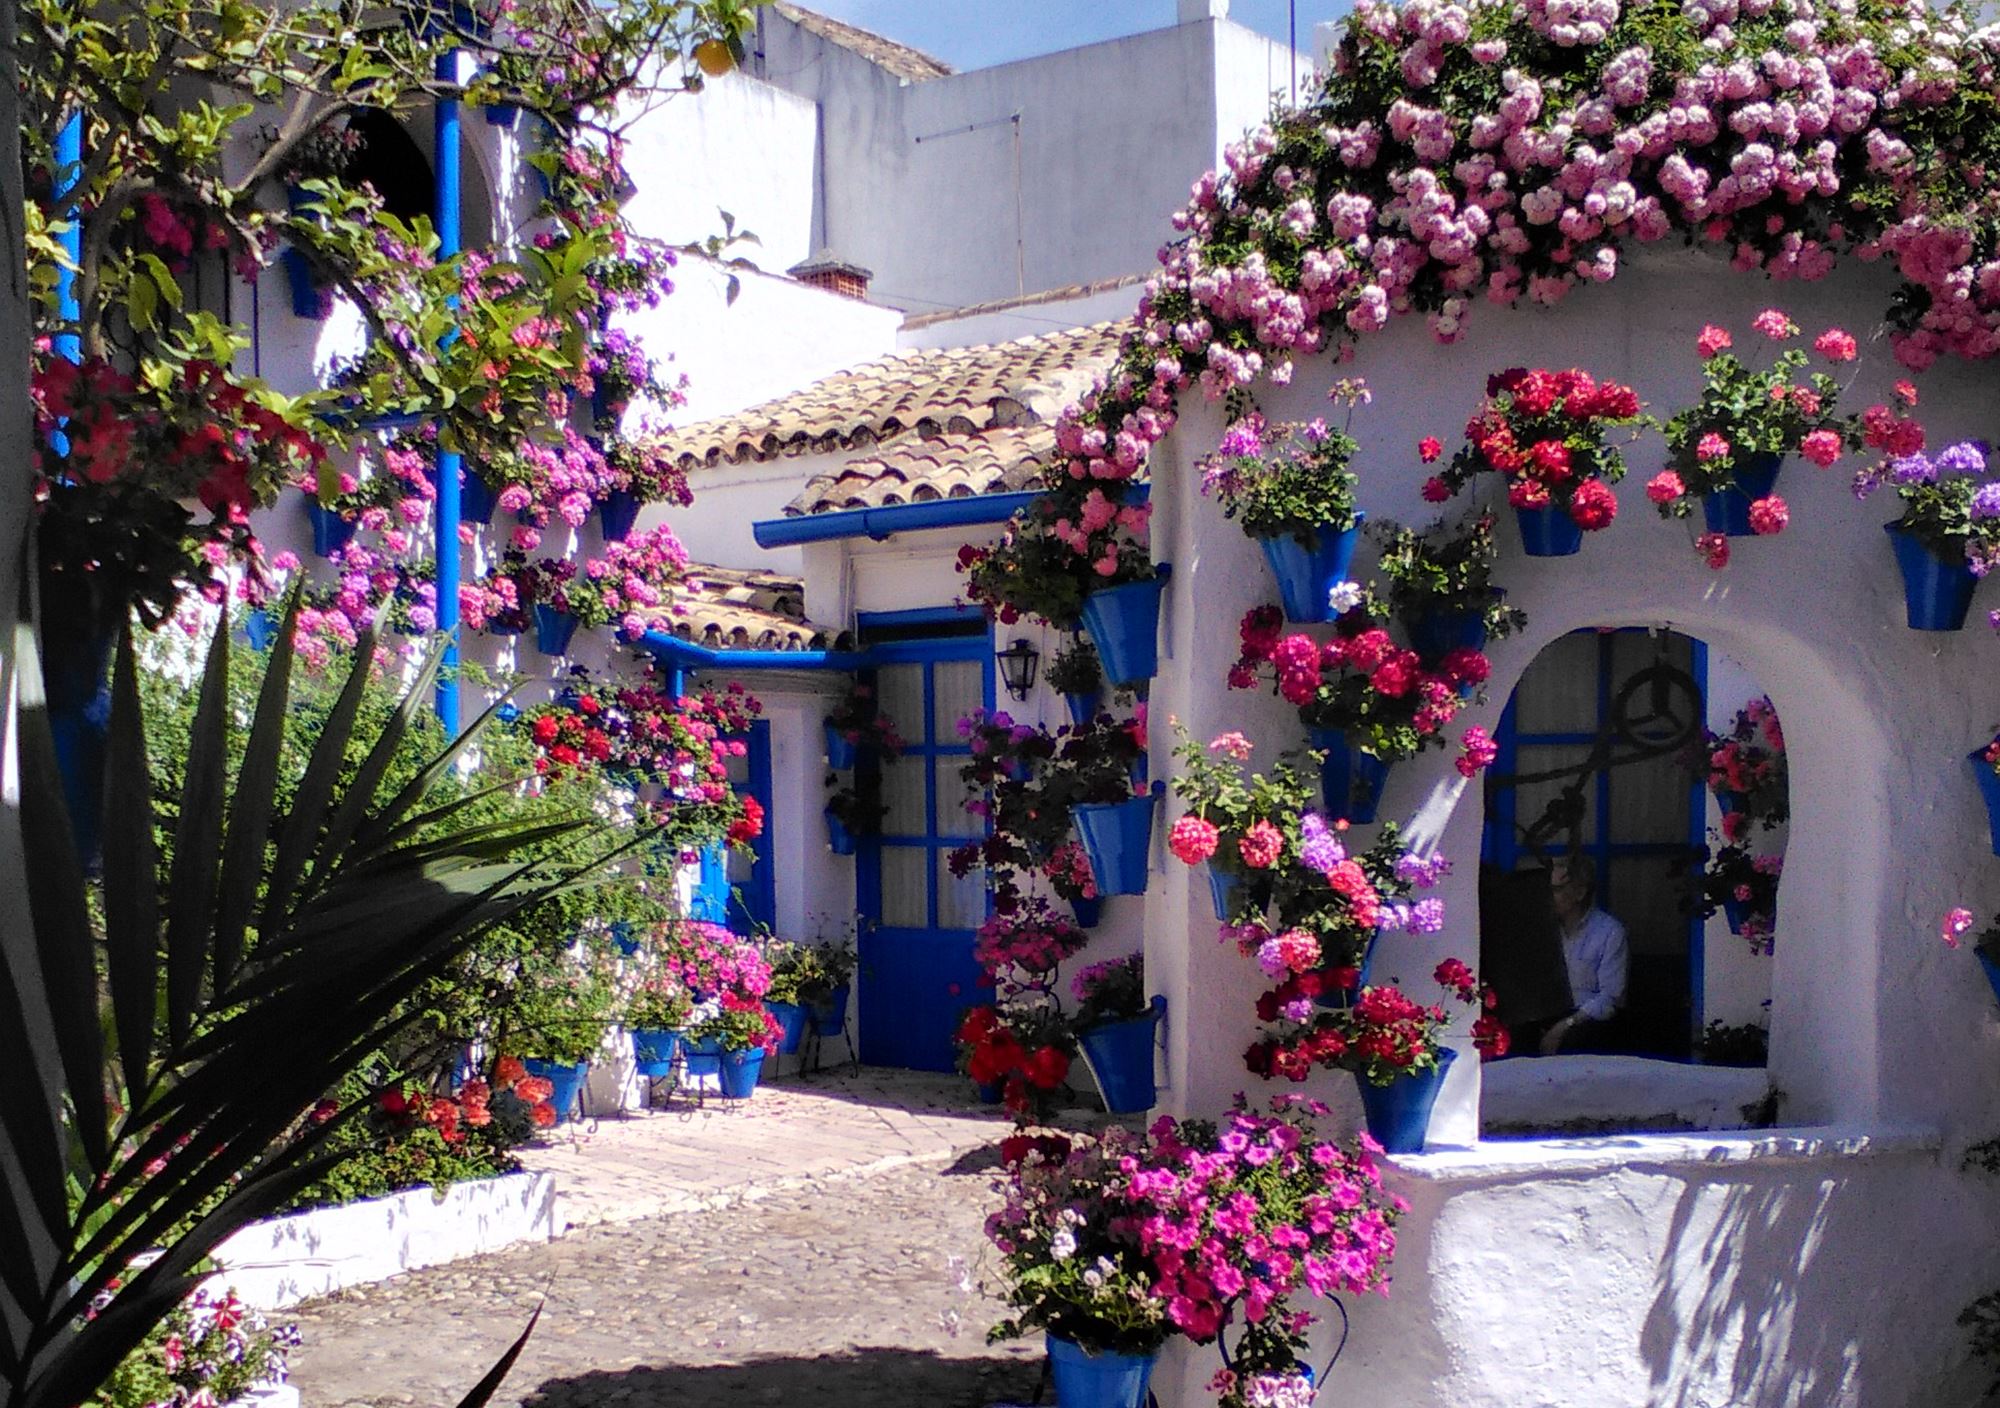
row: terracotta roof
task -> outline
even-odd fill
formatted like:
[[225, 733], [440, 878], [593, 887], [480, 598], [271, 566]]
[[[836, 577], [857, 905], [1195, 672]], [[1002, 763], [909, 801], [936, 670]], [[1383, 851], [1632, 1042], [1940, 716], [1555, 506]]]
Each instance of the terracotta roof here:
[[669, 433], [663, 442], [686, 469], [849, 449], [868, 450], [908, 433], [932, 437], [1051, 422], [1064, 405], [1079, 399], [1114, 360], [1128, 323], [1106, 323], [985, 346], [901, 351], [836, 374], [783, 397]]
[[952, 66], [923, 52], [874, 33], [790, 3], [781, 0], [772, 7], [777, 13], [806, 30], [863, 57], [895, 77], [910, 81], [921, 81], [953, 74]]
[[718, 650], [744, 649], [794, 651], [828, 648], [838, 645], [838, 632], [809, 622], [805, 616], [802, 580], [770, 573], [690, 563], [672, 633], [697, 645]]
[[784, 510], [787, 517], [850, 509], [871, 508], [1023, 490], [1034, 486], [1041, 466], [1055, 449], [1054, 429], [1044, 424], [969, 433], [899, 438], [885, 451], [851, 458], [834, 471], [814, 476]]

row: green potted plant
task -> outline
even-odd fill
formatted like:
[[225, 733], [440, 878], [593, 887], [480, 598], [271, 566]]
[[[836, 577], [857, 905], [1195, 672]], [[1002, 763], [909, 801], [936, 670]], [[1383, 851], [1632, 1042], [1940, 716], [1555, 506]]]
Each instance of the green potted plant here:
[[1180, 763], [1170, 787], [1186, 808], [1169, 832], [1168, 849], [1186, 865], [1205, 865], [1215, 916], [1228, 923], [1262, 912], [1273, 899], [1274, 856], [1259, 867], [1248, 862], [1243, 844], [1254, 826], [1295, 827], [1312, 806], [1316, 786], [1297, 755], [1281, 756], [1268, 775], [1245, 772], [1253, 745], [1239, 733], [1226, 732], [1204, 746], [1177, 725], [1176, 758]]
[[760, 997], [735, 986], [697, 1005], [688, 1034], [692, 1040], [712, 1045], [719, 1056], [719, 1078], [722, 1095], [734, 1099], [749, 1099], [755, 1094], [765, 1056], [777, 1052], [784, 1033]]
[[503, 1035], [502, 1048], [521, 1057], [530, 1074], [552, 1082], [558, 1124], [576, 1115], [589, 1067], [622, 1009], [615, 970], [606, 955], [534, 952], [524, 956], [514, 976], [515, 1000], [512, 1014], [518, 1025]]
[[1907, 625], [1914, 630], [1951, 631], [1963, 628], [1978, 581], [2000, 561], [2000, 480], [1988, 479], [1988, 449], [1980, 442], [1964, 441], [1949, 446], [1932, 455], [1919, 450], [1893, 458], [1856, 478], [1857, 495], [1870, 493], [1883, 482], [1891, 484], [1902, 504], [1901, 517], [1886, 526], [1904, 582]]
[[796, 1054], [805, 1031], [807, 1013], [805, 989], [817, 981], [816, 955], [813, 949], [766, 934], [759, 937], [756, 944], [771, 969], [769, 985], [764, 995], [764, 1003], [782, 1032], [776, 1054]]
[[1095, 1077], [1107, 1110], [1115, 1114], [1150, 1110], [1157, 1097], [1154, 1075], [1155, 1030], [1167, 1011], [1164, 997], [1146, 998], [1143, 953], [1135, 953], [1085, 966], [1072, 977], [1072, 994], [1078, 1004], [1072, 1025], [1079, 1049]]
[[863, 750], [881, 762], [893, 761], [901, 755], [905, 746], [893, 720], [881, 711], [873, 685], [857, 681], [829, 711], [824, 720], [827, 764], [831, 769], [842, 771], [854, 768]]
[[1102, 697], [1104, 682], [1102, 670], [1095, 647], [1083, 636], [1077, 635], [1056, 652], [1047, 669], [1045, 677], [1050, 688], [1064, 697], [1072, 724], [1081, 725], [1095, 717]]
[[1088, 857], [1098, 890], [1104, 894], [1141, 894], [1146, 888], [1152, 822], [1158, 796], [1141, 779], [1147, 754], [1144, 712], [1122, 722], [1107, 715], [1064, 731], [1039, 779], [1041, 807], [1046, 811], [1067, 807]]
[[641, 1074], [656, 1080], [669, 1074], [682, 1035], [692, 1016], [695, 998], [678, 971], [660, 962], [656, 954], [643, 948], [633, 959], [621, 1022], [632, 1036], [636, 1066]]
[[1506, 607], [1504, 590], [1492, 584], [1492, 570], [1498, 555], [1493, 515], [1481, 512], [1454, 522], [1442, 519], [1422, 531], [1390, 523], [1380, 534], [1379, 570], [1387, 582], [1386, 599], [1390, 612], [1403, 627], [1411, 645], [1425, 661], [1436, 662], [1456, 648], [1483, 650], [1490, 639], [1507, 636], [1525, 624], [1525, 613]]

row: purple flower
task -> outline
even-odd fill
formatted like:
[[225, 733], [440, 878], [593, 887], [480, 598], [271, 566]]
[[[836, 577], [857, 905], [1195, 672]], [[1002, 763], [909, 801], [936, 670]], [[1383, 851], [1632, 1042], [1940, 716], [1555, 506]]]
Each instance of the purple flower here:
[[1941, 474], [1967, 476], [1983, 473], [1986, 467], [1985, 447], [1981, 442], [1963, 441], [1952, 445], [1939, 452], [1936, 458], [1936, 468]]
[[1423, 856], [1407, 852], [1396, 861], [1395, 875], [1400, 881], [1420, 889], [1430, 889], [1445, 875], [1450, 873], [1452, 863], [1445, 857], [1438, 854]]
[[1233, 425], [1225, 433], [1218, 448], [1222, 456], [1233, 458], [1258, 456], [1262, 450], [1260, 427], [1255, 421], [1245, 420]]
[[1426, 934], [1440, 932], [1444, 925], [1444, 905], [1442, 899], [1435, 897], [1428, 897], [1418, 901], [1412, 908], [1407, 925], [1409, 933]]
[[1920, 453], [1898, 457], [1889, 463], [1889, 476], [1894, 483], [1900, 486], [1935, 483], [1938, 476], [1938, 468], [1929, 457]]
[[1970, 517], [1975, 521], [2000, 518], [2000, 482], [1985, 484], [1977, 489], [1971, 497], [1969, 508]]
[[1328, 873], [1347, 856], [1344, 847], [1320, 814], [1309, 812], [1301, 817], [1300, 828], [1301, 840], [1300, 861], [1309, 868], [1324, 874]]

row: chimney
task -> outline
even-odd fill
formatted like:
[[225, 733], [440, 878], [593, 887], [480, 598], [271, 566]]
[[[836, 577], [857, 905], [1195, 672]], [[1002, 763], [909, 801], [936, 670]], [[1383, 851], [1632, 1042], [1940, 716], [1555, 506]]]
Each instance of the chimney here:
[[830, 250], [822, 249], [806, 261], [794, 266], [787, 271], [790, 276], [805, 284], [859, 301], [866, 301], [872, 275], [871, 271], [838, 258]]
[[1219, 20], [1227, 18], [1231, 0], [1178, 0], [1178, 23], [1183, 24], [1195, 23], [1212, 19]]

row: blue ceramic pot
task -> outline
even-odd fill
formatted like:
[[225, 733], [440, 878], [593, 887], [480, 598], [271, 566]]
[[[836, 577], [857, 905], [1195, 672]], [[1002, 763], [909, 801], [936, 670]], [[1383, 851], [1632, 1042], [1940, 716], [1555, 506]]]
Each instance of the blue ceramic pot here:
[[1097, 714], [1101, 696], [1095, 692], [1084, 694], [1067, 694], [1063, 696], [1072, 723], [1079, 726], [1089, 723]]
[[483, 526], [490, 525], [497, 509], [498, 493], [471, 467], [462, 467], [460, 479], [460, 522]]
[[844, 1031], [851, 990], [849, 984], [842, 984], [833, 989], [824, 1001], [810, 1004], [808, 1008], [808, 1021], [812, 1030], [821, 1035], [840, 1034]]
[[807, 1009], [799, 1004], [766, 1000], [765, 1006], [782, 1030], [778, 1054], [797, 1054], [806, 1029]]
[[560, 1125], [579, 1116], [582, 1092], [589, 1068], [589, 1062], [563, 1063], [528, 1058], [523, 1064], [530, 1074], [550, 1081], [553, 1088], [550, 1102], [556, 1113], [556, 1123]]
[[1157, 995], [1152, 998], [1147, 1012], [1126, 1020], [1103, 1023], [1077, 1032], [1080, 1047], [1095, 1076], [1109, 1113], [1135, 1113], [1151, 1109], [1156, 1099], [1153, 1053], [1155, 1029], [1167, 1010], [1166, 998]]
[[1707, 531], [1733, 537], [1754, 536], [1748, 512], [1752, 503], [1771, 494], [1784, 457], [1777, 453], [1761, 453], [1749, 457], [1735, 472], [1736, 486], [1704, 495], [1702, 506]]
[[631, 1034], [634, 1046], [635, 1065], [638, 1073], [652, 1079], [662, 1078], [670, 1074], [680, 1040], [679, 1032], [667, 1031], [634, 1030]]
[[1157, 672], [1157, 633], [1165, 576], [1157, 575], [1152, 579], [1094, 591], [1085, 597], [1082, 610], [1083, 623], [1091, 637], [1107, 679], [1114, 684], [1128, 685], [1151, 679]]
[[1726, 899], [1723, 906], [1725, 916], [1731, 935], [1741, 935], [1744, 925], [1750, 917], [1750, 907], [1747, 902], [1731, 899]]
[[858, 759], [858, 744], [844, 735], [832, 722], [826, 721], [824, 725], [827, 765], [832, 770], [849, 770], [856, 766]]
[[642, 507], [641, 501], [633, 494], [621, 490], [614, 491], [598, 505], [602, 535], [606, 542], [624, 541], [629, 535]]
[[1983, 750], [1976, 750], [1968, 755], [1981, 795], [1986, 807], [1994, 855], [2000, 855], [2000, 776], [1985, 759]]
[[1580, 549], [1583, 532], [1563, 507], [1552, 505], [1541, 509], [1515, 509], [1516, 518], [1526, 555], [1532, 557], [1556, 557], [1576, 554]]
[[1372, 755], [1349, 746], [1344, 731], [1335, 729], [1310, 729], [1311, 747], [1325, 754], [1321, 769], [1323, 805], [1331, 816], [1357, 824], [1375, 823], [1389, 765]]
[[682, 1050], [685, 1070], [690, 1076], [711, 1075], [718, 1074], [721, 1060], [721, 1051], [719, 1042], [714, 1036], [690, 1041], [683, 1038]]
[[557, 657], [566, 655], [578, 625], [575, 617], [549, 604], [538, 603], [533, 607], [537, 648], [542, 654]]
[[1151, 793], [1118, 803], [1078, 805], [1071, 811], [1077, 832], [1086, 851], [1101, 895], [1144, 894], [1147, 884], [1150, 856], [1150, 843], [1157, 794]]
[[1290, 534], [1256, 539], [1279, 585], [1285, 617], [1298, 623], [1326, 622], [1337, 618], [1329, 600], [1333, 588], [1348, 578], [1364, 513], [1355, 513], [1355, 526], [1343, 529], [1324, 524], [1315, 529], [1311, 547]]
[[308, 514], [312, 528], [314, 550], [321, 557], [331, 558], [347, 546], [357, 531], [357, 523], [322, 505], [309, 494], [306, 500]]
[[1101, 897], [1072, 899], [1070, 903], [1077, 926], [1084, 929], [1093, 929], [1101, 922], [1103, 901]]
[[1439, 1092], [1457, 1052], [1443, 1050], [1436, 1069], [1404, 1074], [1386, 1085], [1375, 1085], [1356, 1073], [1368, 1131], [1388, 1153], [1417, 1153], [1423, 1149], [1430, 1117]]
[[48, 716], [64, 798], [80, 860], [93, 874], [98, 868], [110, 704], [109, 667], [116, 636], [115, 620], [95, 585], [44, 578], [39, 639]]
[[495, 103], [483, 109], [485, 121], [488, 125], [506, 130], [512, 130], [517, 126], [522, 111], [517, 105], [509, 103]]
[[1896, 559], [1904, 581], [1907, 623], [1910, 629], [1926, 631], [1955, 631], [1963, 628], [1978, 580], [1963, 561], [1952, 563], [1939, 558], [1920, 538], [1891, 523], [1884, 528], [1890, 536]]
[[1727, 789], [1715, 792], [1719, 811], [1725, 816], [1744, 811], [1747, 799], [1744, 793]]
[[1219, 922], [1229, 922], [1235, 917], [1238, 891], [1243, 878], [1233, 873], [1218, 869], [1211, 863], [1205, 863], [1214, 914]]
[[275, 614], [263, 607], [253, 607], [246, 615], [244, 625], [245, 639], [252, 649], [261, 652], [269, 649], [276, 641], [281, 622]]
[[[1406, 626], [1412, 648], [1427, 661], [1436, 661], [1453, 650], [1463, 648], [1482, 650], [1487, 642], [1486, 613], [1478, 610], [1456, 610], [1426, 613], [1410, 620]], [[1505, 598], [1504, 589], [1492, 588], [1490, 592], [1496, 601]]]
[[831, 809], [826, 809], [824, 815], [828, 836], [828, 843], [833, 854], [841, 856], [853, 856], [856, 850], [856, 841], [854, 835]]
[[332, 292], [321, 287], [307, 258], [297, 249], [288, 248], [281, 254], [281, 261], [286, 273], [292, 311], [297, 318], [312, 321], [322, 321], [330, 315], [332, 307]]
[[1996, 1001], [2000, 1001], [2000, 964], [1981, 951], [1975, 950], [1976, 955], [1994, 993]]
[[1046, 1340], [1058, 1408], [1144, 1408], [1158, 1350], [1143, 1354], [1092, 1353], [1071, 1342], [1050, 1334]]
[[765, 1056], [763, 1048], [754, 1046], [743, 1050], [721, 1052], [719, 1059], [720, 1094], [729, 1099], [749, 1099], [757, 1088]]

